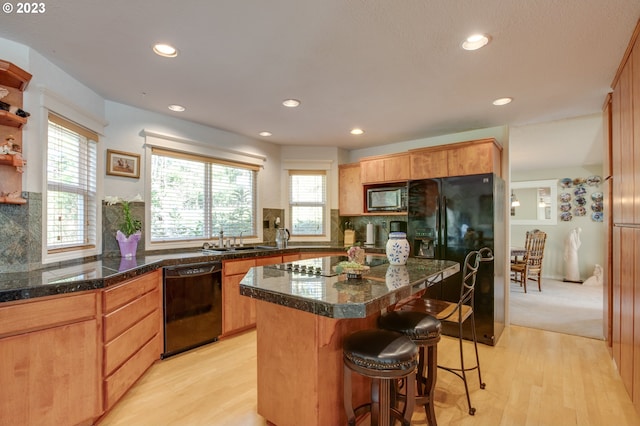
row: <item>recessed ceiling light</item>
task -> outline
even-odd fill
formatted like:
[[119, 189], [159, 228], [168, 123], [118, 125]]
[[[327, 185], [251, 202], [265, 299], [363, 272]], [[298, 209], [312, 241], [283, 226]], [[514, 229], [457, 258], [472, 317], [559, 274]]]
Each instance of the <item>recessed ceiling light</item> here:
[[299, 100], [293, 99], [287, 99], [282, 102], [282, 104], [286, 107], [293, 108], [299, 106], [301, 102]]
[[175, 104], [171, 105], [169, 105], [168, 108], [173, 111], [177, 112], [181, 112], [185, 111], [186, 108], [183, 106]]
[[500, 98], [493, 101], [493, 105], [500, 106], [502, 106], [511, 103], [513, 99], [509, 97], [503, 97], [505, 98]]
[[350, 133], [353, 135], [362, 135], [364, 132], [365, 131], [359, 128], [355, 128], [350, 131]]
[[177, 49], [170, 45], [161, 43], [160, 43], [153, 45], [153, 51], [157, 54], [164, 57], [176, 57], [177, 55]]
[[263, 131], [259, 133], [260, 136], [267, 137], [272, 136], [272, 133], [267, 131]]
[[490, 37], [484, 34], [475, 34], [468, 37], [462, 44], [462, 48], [466, 50], [476, 50], [481, 48], [489, 43]]

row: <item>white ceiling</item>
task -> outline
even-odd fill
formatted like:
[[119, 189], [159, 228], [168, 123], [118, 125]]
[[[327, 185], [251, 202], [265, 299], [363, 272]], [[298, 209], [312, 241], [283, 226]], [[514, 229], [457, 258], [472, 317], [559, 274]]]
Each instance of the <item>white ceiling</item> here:
[[[332, 146], [354, 149], [502, 125], [524, 125], [599, 112], [640, 14], [640, 0], [398, 0], [200, 0], [167, 1], [149, 0], [58, 0], [44, 3], [47, 12], [37, 15], [0, 14], [0, 37], [28, 45], [109, 100], [178, 117], [255, 138], [265, 129], [273, 133], [270, 142], [289, 145]], [[463, 39], [474, 32], [490, 33], [493, 42], [479, 51], [469, 52], [459, 48]], [[180, 50], [176, 59], [157, 57], [150, 49], [155, 42], [170, 42]], [[282, 107], [281, 100], [295, 97], [303, 102], [297, 110]], [[495, 108], [491, 101], [504, 95], [515, 98], [510, 105]], [[176, 114], [166, 108], [173, 102], [188, 107], [185, 113]], [[357, 125], [367, 132], [360, 137], [351, 136], [348, 131]]]

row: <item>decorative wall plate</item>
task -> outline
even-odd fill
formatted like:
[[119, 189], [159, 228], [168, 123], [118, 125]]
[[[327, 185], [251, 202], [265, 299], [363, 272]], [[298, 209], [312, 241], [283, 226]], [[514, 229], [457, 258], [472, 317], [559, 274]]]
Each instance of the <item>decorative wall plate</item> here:
[[598, 222], [603, 222], [603, 213], [601, 212], [593, 212], [591, 216], [593, 221]]
[[582, 206], [580, 206], [575, 208], [573, 213], [574, 213], [575, 216], [585, 216], [586, 214], [586, 208]]
[[587, 203], [586, 199], [582, 196], [578, 196], [574, 201], [577, 206], [583, 206]]
[[560, 180], [560, 186], [563, 188], [569, 188], [573, 186], [573, 180], [570, 178], [564, 178]]
[[572, 196], [571, 195], [571, 194], [567, 192], [564, 192], [560, 194], [560, 198], [559, 196], [561, 202], [567, 202], [571, 201]]
[[603, 200], [603, 193], [601, 192], [595, 192], [591, 194], [591, 199], [596, 202], [599, 202]]
[[568, 212], [570, 211], [572, 206], [571, 205], [570, 203], [561, 203], [559, 207], [562, 212]]
[[582, 185], [579, 186], [578, 185], [574, 191], [574, 195], [578, 196], [583, 195], [584, 195], [587, 193], [587, 189]]
[[591, 204], [591, 210], [595, 212], [602, 212], [603, 210], [603, 203], [601, 202], [595, 202]]
[[573, 179], [573, 184], [574, 186], [583, 185], [586, 183], [586, 179], [584, 178], [578, 177]]
[[600, 176], [594, 175], [593, 176], [589, 176], [587, 179], [587, 184], [590, 186], [599, 186], [600, 182], [601, 184], [602, 179]]
[[561, 213], [560, 217], [561, 221], [565, 221], [566, 222], [571, 221], [573, 217], [572, 216], [571, 212], [563, 212], [565, 213]]

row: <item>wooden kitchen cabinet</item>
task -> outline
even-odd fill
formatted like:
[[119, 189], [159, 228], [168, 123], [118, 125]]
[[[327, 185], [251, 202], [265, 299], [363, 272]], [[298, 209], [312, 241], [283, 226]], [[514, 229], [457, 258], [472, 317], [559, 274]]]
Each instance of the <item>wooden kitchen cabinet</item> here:
[[51, 298], [4, 304], [0, 310], [0, 425], [90, 425], [102, 414], [100, 382], [100, 350], [98, 306], [98, 291], [93, 291], [80, 294], [56, 296]]
[[608, 300], [610, 330], [605, 331], [610, 340], [612, 356], [623, 383], [633, 402], [636, 412], [640, 413], [640, 268], [637, 261], [640, 254], [640, 55], [640, 22], [635, 31], [628, 49], [612, 85], [614, 89], [608, 106], [610, 110], [610, 129], [609, 140], [611, 187], [610, 200], [611, 210], [609, 218], [605, 209], [605, 221], [608, 225], [611, 245], [609, 255], [610, 274], [605, 275], [611, 280], [609, 286], [605, 286], [605, 300]]
[[400, 153], [381, 156], [364, 158], [360, 160], [361, 178], [361, 183], [366, 184], [389, 183], [406, 181], [410, 179], [410, 157], [408, 152]]
[[162, 270], [158, 269], [109, 288], [103, 291], [103, 366], [102, 371], [104, 399], [104, 411], [109, 410], [162, 354], [164, 342], [163, 323]]
[[282, 262], [285, 263], [296, 261], [301, 259], [300, 258], [301, 254], [299, 253], [295, 253], [291, 254], [287, 254], [282, 256]]
[[339, 165], [339, 212], [340, 216], [351, 216], [362, 215], [364, 211], [364, 205], [363, 186], [361, 180], [361, 172], [359, 163], [346, 164]]
[[410, 159], [410, 179], [421, 179], [491, 173], [501, 176], [502, 160], [502, 149], [493, 138], [478, 140], [411, 150], [409, 151]]
[[282, 263], [282, 256], [271, 256], [257, 258], [223, 261], [223, 289], [222, 293], [223, 301], [223, 337], [238, 333], [256, 326], [256, 301], [249, 297], [244, 296], [240, 294], [240, 282], [251, 267], [262, 266], [271, 264]]
[[[26, 163], [22, 156], [22, 128], [27, 122], [27, 118], [21, 117], [9, 111], [0, 110], [0, 203], [17, 204], [23, 204], [27, 202], [22, 196], [22, 178], [23, 168]], [[17, 108], [23, 108], [23, 93], [32, 77], [29, 73], [9, 62], [0, 60], [0, 86], [6, 89], [8, 93], [1, 101]]]
[[447, 150], [441, 149], [419, 149], [421, 150], [410, 151], [410, 171], [411, 179], [424, 179], [448, 176], [448, 171]]
[[480, 140], [467, 142], [453, 145], [449, 147], [447, 155], [447, 163], [449, 176], [460, 176], [478, 174], [493, 173], [501, 177], [501, 158], [502, 148], [497, 144], [494, 138]]

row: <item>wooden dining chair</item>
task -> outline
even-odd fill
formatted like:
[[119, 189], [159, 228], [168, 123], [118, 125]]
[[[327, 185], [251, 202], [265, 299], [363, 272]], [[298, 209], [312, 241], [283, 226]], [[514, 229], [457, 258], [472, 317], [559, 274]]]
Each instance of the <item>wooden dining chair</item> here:
[[541, 291], [542, 266], [547, 233], [537, 230], [536, 231], [527, 232], [525, 247], [525, 253], [522, 262], [516, 263], [511, 263], [511, 272], [514, 274], [515, 280], [519, 282], [525, 293], [527, 292], [526, 284], [528, 279], [537, 281], [539, 291]]

